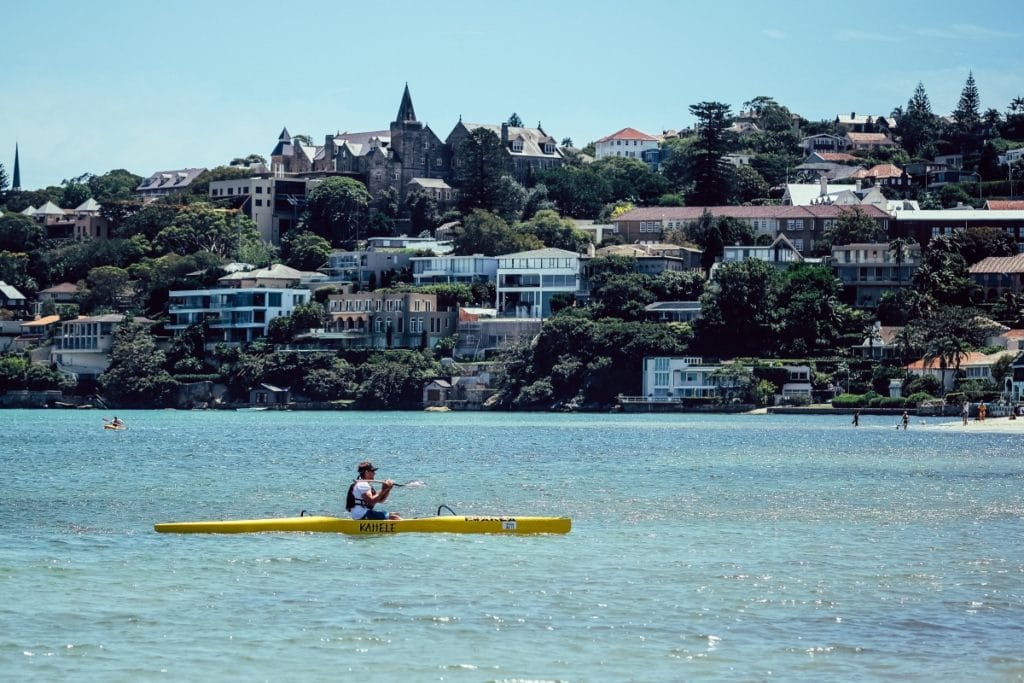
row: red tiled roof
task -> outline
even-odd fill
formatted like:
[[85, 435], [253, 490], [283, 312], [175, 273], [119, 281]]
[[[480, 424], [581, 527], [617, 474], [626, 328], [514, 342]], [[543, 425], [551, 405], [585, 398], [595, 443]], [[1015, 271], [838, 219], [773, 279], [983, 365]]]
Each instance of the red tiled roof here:
[[[1007, 351], [1003, 351], [992, 354], [986, 354], [975, 351], [971, 351], [960, 357], [960, 367], [991, 365], [1005, 355], [1014, 353]], [[906, 365], [906, 369], [911, 370], [924, 370], [929, 369], [936, 370], [941, 369], [941, 361], [937, 358], [926, 364], [923, 358]], [[952, 370], [953, 366], [948, 366], [946, 370]]]
[[[632, 221], [671, 220], [698, 220], [706, 209], [714, 216], [747, 219], [760, 218], [775, 219], [818, 218], [834, 218], [852, 207], [832, 205], [812, 205], [810, 206], [724, 206], [702, 207], [650, 207], [636, 208], [613, 219], [613, 223]], [[872, 205], [857, 205], [858, 209], [870, 218], [890, 218], [889, 214]]]
[[1024, 253], [1009, 257], [988, 257], [970, 266], [969, 271], [972, 274], [997, 274], [1024, 273]]
[[884, 164], [879, 164], [869, 169], [867, 175], [870, 177], [881, 178], [898, 177], [902, 177], [904, 174], [903, 170], [889, 162]]
[[988, 200], [985, 207], [989, 210], [1024, 210], [1024, 200]]
[[597, 141], [599, 143], [615, 140], [635, 140], [652, 141], [656, 142], [657, 138], [632, 128], [628, 127], [620, 130]]
[[842, 152], [818, 152], [816, 155], [824, 161], [838, 162], [845, 161], [856, 161], [858, 158], [848, 153]]
[[78, 289], [77, 285], [72, 283], [64, 282], [40, 291], [40, 293], [77, 293]]

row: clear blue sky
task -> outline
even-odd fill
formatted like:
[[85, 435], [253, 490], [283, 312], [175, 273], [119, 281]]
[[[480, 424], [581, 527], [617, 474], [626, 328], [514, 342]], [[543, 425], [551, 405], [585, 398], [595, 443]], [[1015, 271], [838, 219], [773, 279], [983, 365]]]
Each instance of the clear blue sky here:
[[693, 123], [687, 107], [701, 101], [724, 101], [735, 111], [755, 96], [768, 95], [810, 120], [832, 119], [840, 112], [887, 114], [906, 103], [921, 80], [936, 113], [947, 114], [955, 107], [969, 71], [974, 71], [983, 107], [1005, 111], [1012, 97], [1024, 96], [1024, 4], [1002, 0], [897, 2], [880, 5], [791, 2], [553, 1], [484, 2], [379, 0], [375, 2], [228, 0], [178, 0], [168, 3], [97, 0], [34, 0], [8, 3], [3, 12], [3, 66], [0, 94], [0, 161], [11, 176], [15, 143], [20, 145], [23, 188], [36, 189], [85, 173], [124, 168], [140, 175], [184, 167], [212, 167], [254, 152], [268, 157], [282, 126], [320, 141], [329, 132], [385, 129], [396, 114], [404, 84], [409, 84], [418, 118], [444, 139], [458, 121], [499, 124], [515, 111], [531, 127], [539, 121], [552, 136], [581, 145], [628, 126], [652, 133]]

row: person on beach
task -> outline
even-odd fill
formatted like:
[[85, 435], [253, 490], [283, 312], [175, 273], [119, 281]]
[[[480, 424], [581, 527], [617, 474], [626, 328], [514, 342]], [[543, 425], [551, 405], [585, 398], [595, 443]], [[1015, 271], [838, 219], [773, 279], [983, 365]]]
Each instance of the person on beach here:
[[965, 401], [963, 404], [961, 413], [962, 415], [962, 421], [964, 426], [968, 426], [969, 412], [969, 403]]
[[902, 415], [902, 426], [904, 430], [908, 430], [909, 420], [909, 416], [907, 411], [904, 411]]
[[984, 421], [987, 413], [987, 407], [983, 400], [978, 407], [978, 415], [977, 419], [982, 422]]
[[355, 520], [397, 520], [401, 519], [400, 515], [381, 509], [375, 509], [377, 505], [386, 501], [395, 484], [391, 479], [383, 481], [380, 491], [375, 490], [371, 484], [377, 470], [371, 461], [366, 460], [359, 463], [357, 467], [358, 477], [350, 486], [347, 494], [346, 509]]
[[859, 409], [854, 412], [852, 420], [852, 425], [856, 427], [859, 426], [860, 415], [860, 411]]

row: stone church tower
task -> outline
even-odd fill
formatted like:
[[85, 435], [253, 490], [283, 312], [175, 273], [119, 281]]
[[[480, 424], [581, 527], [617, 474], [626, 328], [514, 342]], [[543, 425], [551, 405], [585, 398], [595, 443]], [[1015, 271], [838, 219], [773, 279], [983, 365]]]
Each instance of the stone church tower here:
[[404, 199], [408, 191], [408, 184], [415, 178], [433, 178], [446, 179], [450, 176], [451, 155], [447, 145], [427, 126], [417, 120], [408, 86], [406, 83], [396, 119], [390, 125], [390, 134], [391, 168], [399, 171], [395, 180], [400, 197]]

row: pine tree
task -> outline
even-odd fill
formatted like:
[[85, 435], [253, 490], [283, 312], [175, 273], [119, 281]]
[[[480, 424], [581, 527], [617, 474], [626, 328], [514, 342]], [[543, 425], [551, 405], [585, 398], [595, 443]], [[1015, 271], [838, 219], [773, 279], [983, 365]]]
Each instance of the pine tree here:
[[729, 173], [723, 162], [723, 158], [726, 152], [725, 130], [731, 118], [729, 105], [718, 102], [703, 102], [689, 107], [690, 112], [698, 119], [696, 124], [698, 139], [692, 163], [694, 187], [686, 203], [692, 206], [715, 206], [725, 204], [729, 195], [730, 183]]
[[906, 111], [900, 119], [898, 125], [901, 132], [903, 146], [911, 156], [915, 156], [925, 147], [934, 142], [936, 133], [936, 122], [928, 96], [922, 83], [919, 82], [911, 98], [908, 102]]
[[962, 92], [958, 105], [953, 114], [956, 124], [956, 131], [962, 146], [966, 146], [978, 133], [981, 127], [980, 100], [978, 90], [972, 72], [970, 72]]

